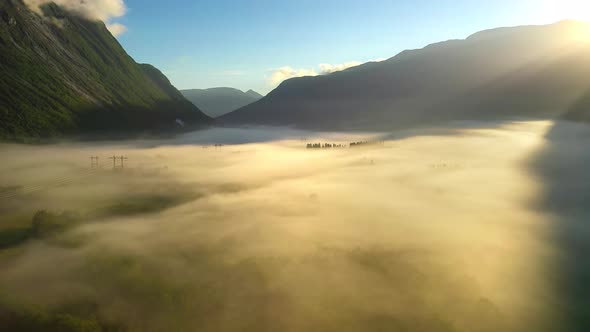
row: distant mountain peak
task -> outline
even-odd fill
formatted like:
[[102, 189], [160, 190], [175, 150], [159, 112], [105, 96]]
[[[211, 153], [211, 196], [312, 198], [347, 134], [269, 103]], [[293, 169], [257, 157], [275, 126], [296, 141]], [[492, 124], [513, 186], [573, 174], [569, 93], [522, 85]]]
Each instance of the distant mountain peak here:
[[262, 98], [263, 96], [257, 92], [251, 89], [249, 89], [249, 90], [245, 92], [247, 94], [257, 98]]
[[200, 109], [210, 116], [217, 117], [225, 114], [252, 103], [264, 97], [251, 89], [246, 92], [230, 87], [214, 87], [216, 88], [200, 89], [195, 89], [181, 90], [181, 93], [190, 101]]

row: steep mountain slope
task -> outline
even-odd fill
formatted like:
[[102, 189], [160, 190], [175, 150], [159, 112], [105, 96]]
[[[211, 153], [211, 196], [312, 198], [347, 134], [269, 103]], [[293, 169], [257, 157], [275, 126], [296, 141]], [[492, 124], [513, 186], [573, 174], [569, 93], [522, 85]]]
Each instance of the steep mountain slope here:
[[237, 89], [224, 87], [218, 87], [220, 88], [201, 89], [181, 90], [182, 94], [190, 101], [208, 115], [213, 117], [217, 117], [230, 112], [259, 100], [263, 96], [252, 90], [245, 92]]
[[190, 124], [206, 123], [210, 120], [182, 96], [158, 70], [148, 65], [139, 65], [128, 55], [107, 29], [103, 22], [90, 21], [62, 10], [54, 4], [44, 5], [43, 17], [33, 12], [19, 0], [0, 0], [0, 138], [12, 138], [88, 132], [154, 130], [173, 128], [177, 117]]
[[366, 64], [343, 71], [323, 76], [297, 78], [286, 81], [261, 100], [220, 118], [219, 122], [233, 124], [271, 124], [323, 128], [348, 127], [364, 127], [373, 128], [421, 124], [431, 121], [458, 119], [482, 119], [506, 117], [554, 117], [562, 114], [590, 88], [590, 26], [584, 22], [566, 21], [550, 25], [495, 29], [474, 34], [465, 40], [454, 40], [431, 45], [419, 50], [405, 51], [386, 61]]

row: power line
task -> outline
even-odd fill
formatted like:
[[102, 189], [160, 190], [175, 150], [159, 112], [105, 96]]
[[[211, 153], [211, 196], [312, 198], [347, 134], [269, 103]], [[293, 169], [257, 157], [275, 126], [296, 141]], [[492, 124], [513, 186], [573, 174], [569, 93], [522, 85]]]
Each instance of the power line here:
[[116, 167], [116, 165], [117, 157], [113, 155], [112, 157], [109, 157], [109, 159], [113, 160], [113, 169], [117, 168]]
[[90, 157], [91, 161], [91, 168], [98, 168], [100, 167], [99, 162], [99, 157], [97, 156], [92, 156]]
[[121, 168], [124, 168], [124, 161], [127, 160], [128, 160], [128, 158], [124, 156], [121, 156], [119, 157], [120, 163]]
[[[74, 182], [96, 174], [100, 167], [100, 156], [90, 156], [91, 168], [76, 175], [72, 175], [70, 174], [59, 177], [59, 176], [49, 180], [49, 184], [22, 186], [11, 188], [0, 188], [0, 199], [9, 199], [14, 197], [27, 195], [38, 192], [57, 188]], [[120, 156], [112, 155], [114, 156], [107, 158], [113, 160], [113, 169], [123, 169], [125, 166], [125, 162], [130, 159], [125, 156]]]
[[129, 159], [125, 156], [117, 156], [113, 155], [112, 157], [109, 157], [109, 159], [113, 160], [113, 169], [121, 168], [122, 169], [124, 168], [124, 164], [126, 160], [128, 160]]

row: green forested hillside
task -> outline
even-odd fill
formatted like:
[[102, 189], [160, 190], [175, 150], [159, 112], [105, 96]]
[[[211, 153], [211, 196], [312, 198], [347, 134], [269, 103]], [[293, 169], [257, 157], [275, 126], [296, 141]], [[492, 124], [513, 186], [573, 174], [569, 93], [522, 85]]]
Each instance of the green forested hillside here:
[[174, 128], [177, 117], [190, 124], [202, 124], [210, 119], [185, 99], [158, 70], [148, 65], [139, 65], [129, 56], [107, 29], [103, 22], [93, 22], [66, 12], [54, 4], [43, 6], [44, 17], [32, 12], [19, 0], [1, 0], [0, 5], [0, 138], [9, 139], [95, 132], [113, 132]]

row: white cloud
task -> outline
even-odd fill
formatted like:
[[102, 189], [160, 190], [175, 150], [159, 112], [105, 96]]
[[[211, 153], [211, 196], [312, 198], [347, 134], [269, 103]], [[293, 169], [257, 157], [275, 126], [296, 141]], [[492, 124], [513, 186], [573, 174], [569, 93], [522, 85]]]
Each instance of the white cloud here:
[[124, 16], [127, 12], [127, 8], [123, 0], [24, 0], [25, 4], [34, 11], [41, 14], [40, 6], [44, 4], [53, 2], [65, 9], [71, 12], [91, 20], [97, 20], [104, 21], [111, 32], [116, 36], [123, 33], [128, 30], [124, 25], [111, 22], [112, 19]]
[[[269, 85], [273, 86], [277, 86], [284, 81], [291, 78], [309, 76], [316, 76], [329, 74], [340, 71], [363, 64], [363, 62], [355, 61], [351, 61], [340, 64], [331, 64], [323, 63], [318, 65], [317, 68], [300, 68], [298, 69], [287, 66], [276, 69], [273, 70], [269, 78]], [[383, 61], [383, 58], [377, 59], [368, 61], [368, 62]]]
[[361, 62], [355, 61], [345, 63], [341, 64], [320, 64], [319, 66], [321, 74], [329, 74], [335, 72], [344, 70], [353, 67], [363, 64]]
[[89, 19], [107, 21], [113, 18], [123, 16], [126, 12], [127, 8], [123, 0], [91, 0], [93, 1], [85, 0], [25, 0], [25, 2], [29, 7], [37, 12], [40, 12], [40, 6], [44, 4], [53, 2], [67, 10], [76, 13]]
[[295, 69], [289, 66], [285, 66], [274, 70], [270, 77], [270, 83], [274, 86], [278, 85], [285, 80], [296, 77], [315, 76], [320, 75], [313, 69]]
[[110, 23], [112, 24], [107, 24], [107, 27], [111, 34], [116, 37], [123, 34], [123, 33], [127, 32], [127, 27], [121, 24], [117, 23]]

